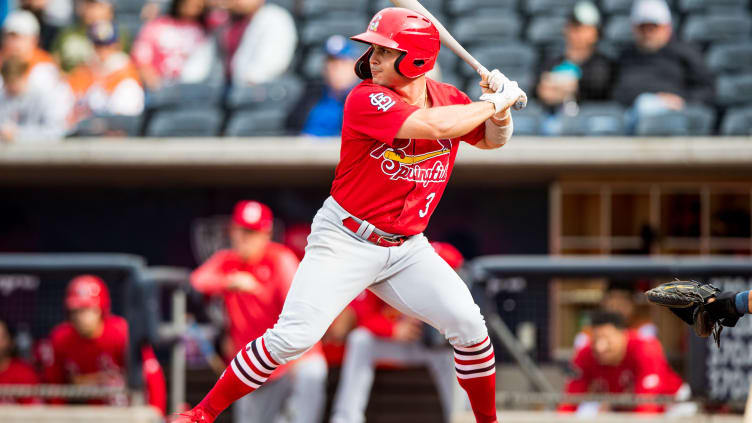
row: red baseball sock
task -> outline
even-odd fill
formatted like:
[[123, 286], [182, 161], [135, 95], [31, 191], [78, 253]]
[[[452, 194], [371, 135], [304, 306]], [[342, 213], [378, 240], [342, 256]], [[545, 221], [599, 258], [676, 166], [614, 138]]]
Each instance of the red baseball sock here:
[[477, 423], [496, 423], [495, 372], [495, 357], [490, 340], [487, 336], [482, 342], [468, 347], [455, 347], [454, 352], [456, 371], [460, 386], [467, 392]]
[[216, 418], [218, 414], [231, 405], [234, 401], [259, 388], [279, 365], [271, 356], [261, 336], [255, 340], [249, 343], [239, 352], [211, 390], [199, 404], [212, 418]]

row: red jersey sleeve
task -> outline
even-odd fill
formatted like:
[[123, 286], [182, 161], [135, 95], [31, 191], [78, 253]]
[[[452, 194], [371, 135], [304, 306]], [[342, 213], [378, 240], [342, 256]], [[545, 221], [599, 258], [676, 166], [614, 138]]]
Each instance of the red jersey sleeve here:
[[226, 259], [227, 255], [227, 251], [218, 251], [200, 266], [192, 272], [190, 278], [192, 286], [198, 291], [206, 295], [216, 295], [223, 292], [226, 282], [226, 276], [222, 269], [222, 266]]
[[[575, 373], [574, 377], [567, 381], [564, 391], [568, 394], [587, 393], [592, 380], [592, 376], [589, 370], [590, 354], [590, 347], [584, 347], [577, 351], [574, 359], [571, 364], [572, 369]], [[572, 412], [576, 411], [577, 406], [573, 404], [561, 404], [558, 408], [559, 411], [564, 412]]]
[[348, 96], [344, 106], [343, 129], [343, 139], [370, 141], [376, 140], [391, 146], [398, 132], [408, 117], [420, 107], [407, 104], [393, 91], [385, 87], [374, 84], [370, 80], [366, 80], [354, 88]]

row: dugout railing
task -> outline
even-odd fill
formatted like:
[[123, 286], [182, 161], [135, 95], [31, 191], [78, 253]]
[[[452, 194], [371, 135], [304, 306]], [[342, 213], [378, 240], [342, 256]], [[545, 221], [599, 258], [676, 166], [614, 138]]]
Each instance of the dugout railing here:
[[[624, 256], [486, 256], [473, 259], [467, 267], [475, 289], [511, 279], [536, 280], [548, 287], [549, 280], [556, 278], [566, 284], [567, 278], [646, 279], [669, 281], [675, 278], [711, 281], [728, 289], [749, 289], [752, 279], [752, 260], [745, 258], [706, 256], [678, 257]], [[752, 361], [726, 357], [723, 349], [717, 350], [713, 342], [690, 334], [688, 352], [684, 359], [691, 363], [685, 376], [696, 397], [708, 402], [733, 403], [741, 407], [747, 395]], [[499, 305], [503, 293], [487, 296], [482, 308], [492, 335], [518, 365], [529, 381], [534, 393], [501, 392], [498, 397], [500, 405], [544, 404], [553, 405], [563, 401], [578, 402], [603, 400], [602, 396], [565, 396], [560, 392], [556, 392], [540, 370], [535, 357], [525, 350], [502, 315]], [[722, 340], [725, 348], [735, 348], [734, 345], [750, 345], [746, 341], [751, 331], [749, 322], [743, 320], [737, 327], [722, 332]], [[628, 405], [647, 401], [634, 396], [622, 395], [609, 398], [610, 403]], [[737, 348], [731, 354], [752, 357], [752, 350]], [[673, 402], [673, 397], [651, 398], [651, 402]], [[742, 375], [728, 382], [731, 374]], [[731, 281], [726, 287], [724, 281]]]

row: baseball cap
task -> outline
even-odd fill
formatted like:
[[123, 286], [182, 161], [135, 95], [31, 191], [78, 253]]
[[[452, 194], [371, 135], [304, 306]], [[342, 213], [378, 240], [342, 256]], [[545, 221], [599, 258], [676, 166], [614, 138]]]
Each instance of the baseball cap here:
[[25, 10], [17, 10], [8, 15], [5, 20], [2, 28], [4, 33], [10, 33], [29, 36], [39, 36], [40, 28], [38, 21], [32, 13]]
[[69, 284], [66, 291], [65, 304], [66, 308], [70, 310], [92, 307], [98, 308], [105, 312], [109, 312], [110, 308], [110, 299], [108, 290], [106, 285], [102, 279], [94, 275], [86, 274], [73, 278]]
[[332, 35], [326, 40], [324, 49], [328, 57], [343, 59], [350, 59], [355, 60], [360, 57], [360, 53], [354, 42], [341, 35]]
[[597, 7], [591, 1], [579, 1], [574, 6], [569, 16], [569, 22], [577, 25], [600, 26], [601, 22], [601, 16]]
[[668, 6], [664, 0], [637, 0], [634, 4], [631, 13], [630, 20], [633, 25], [648, 24], [670, 24], [672, 20], [671, 12]]
[[271, 231], [273, 222], [273, 215], [271, 209], [266, 205], [256, 201], [243, 200], [238, 202], [235, 206], [232, 218], [232, 222], [237, 225], [250, 230], [267, 232]]
[[106, 21], [100, 21], [91, 25], [88, 29], [88, 36], [94, 45], [110, 45], [117, 42], [119, 40], [118, 29], [116, 25], [112, 22]]
[[434, 249], [440, 257], [446, 261], [452, 269], [457, 270], [462, 266], [464, 262], [464, 258], [461, 253], [452, 245], [448, 243], [442, 242], [432, 242], [431, 244]]

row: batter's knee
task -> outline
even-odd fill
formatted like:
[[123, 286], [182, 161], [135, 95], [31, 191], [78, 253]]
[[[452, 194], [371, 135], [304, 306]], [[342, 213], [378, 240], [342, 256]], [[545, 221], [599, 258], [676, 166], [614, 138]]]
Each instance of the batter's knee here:
[[264, 334], [264, 340], [272, 356], [278, 363], [283, 364], [296, 359], [301, 356], [319, 341], [330, 324], [332, 319], [319, 310], [306, 304], [301, 303], [289, 308], [289, 312], [285, 310], [280, 316], [278, 322]]
[[464, 311], [455, 314], [449, 324], [442, 331], [450, 344], [455, 347], [471, 345], [481, 341], [487, 336], [488, 332], [486, 327], [485, 320], [477, 304], [472, 307], [468, 308]]

